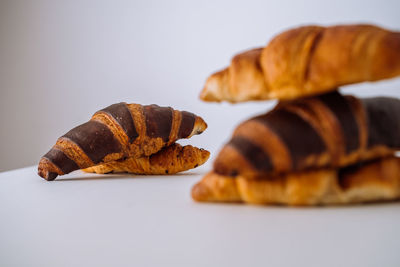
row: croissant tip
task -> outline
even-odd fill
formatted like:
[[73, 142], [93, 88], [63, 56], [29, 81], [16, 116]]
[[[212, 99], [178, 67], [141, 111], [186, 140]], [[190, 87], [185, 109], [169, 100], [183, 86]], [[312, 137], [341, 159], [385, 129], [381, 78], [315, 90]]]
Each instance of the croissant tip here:
[[207, 123], [202, 119], [201, 118], [202, 124], [201, 132], [204, 132], [208, 127]]
[[205, 101], [207, 101], [207, 96], [206, 87], [204, 87], [201, 91], [199, 95], [199, 99]]
[[55, 172], [51, 172], [47, 170], [42, 168], [39, 165], [38, 171], [38, 175], [48, 181], [52, 181], [55, 180], [58, 175], [59, 174]]
[[227, 82], [229, 72], [228, 68], [223, 69], [223, 70], [216, 72], [209, 76], [200, 94], [200, 99], [207, 102], [220, 102], [223, 100], [227, 100], [223, 97], [224, 93], [224, 92], [228, 91], [228, 86], [229, 86]]
[[217, 97], [216, 96], [207, 84], [206, 84], [202, 90], [199, 96], [200, 100], [201, 100], [205, 102], [221, 102], [221, 100]]
[[209, 158], [210, 156], [210, 152], [208, 150], [201, 148], [200, 151], [201, 149], [202, 156], [204, 160], [205, 163]]
[[48, 181], [52, 181], [55, 180], [58, 175], [57, 173], [53, 172], [49, 172], [46, 180]]
[[193, 200], [198, 201], [206, 201], [208, 200], [211, 193], [209, 189], [203, 183], [199, 182], [193, 186], [191, 193]]
[[201, 117], [197, 116], [196, 118], [195, 125], [192, 132], [189, 136], [188, 138], [194, 135], [198, 135], [202, 133], [206, 130], [208, 126], [206, 122]]

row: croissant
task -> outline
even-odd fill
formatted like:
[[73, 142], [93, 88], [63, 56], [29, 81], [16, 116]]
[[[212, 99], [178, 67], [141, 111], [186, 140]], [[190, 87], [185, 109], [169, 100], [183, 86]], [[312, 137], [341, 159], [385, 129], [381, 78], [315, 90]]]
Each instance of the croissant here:
[[213, 172], [208, 173], [201, 181], [192, 188], [192, 198], [197, 201], [220, 202], [243, 202], [255, 204], [276, 204], [299, 205], [316, 205], [339, 204], [369, 202], [394, 200], [400, 198], [400, 159], [395, 157], [390, 157], [379, 159], [369, 163], [343, 168], [338, 170], [332, 169], [320, 169], [284, 174], [273, 178], [255, 179], [247, 179], [241, 175], [234, 178], [217, 174]]
[[210, 154], [207, 150], [197, 148], [189, 145], [183, 146], [176, 143], [162, 149], [158, 152], [147, 157], [135, 158], [132, 157], [121, 160], [109, 162], [83, 169], [83, 171], [87, 172], [103, 174], [106, 173], [119, 173], [148, 174], [160, 175], [163, 174], [175, 174], [179, 172], [188, 170], [199, 166], [206, 162]]
[[278, 99], [285, 100], [327, 92], [343, 85], [367, 81], [374, 81], [400, 76], [400, 32], [389, 31], [372, 25], [341, 25], [332, 27], [304, 26], [286, 31], [273, 38], [266, 47], [253, 49], [240, 54], [233, 58], [229, 67], [210, 76], [206, 82], [205, 86], [201, 93], [200, 98], [205, 101], [219, 101], [240, 102], [252, 100]]
[[395, 151], [400, 149], [400, 99], [382, 97], [359, 99], [352, 96], [344, 96], [336, 91], [321, 95], [278, 104], [276, 108], [265, 114], [249, 119], [238, 126], [235, 130], [232, 138], [222, 149], [214, 162], [214, 169], [215, 173], [226, 176], [243, 176], [249, 179], [260, 177], [271, 176], [284, 173], [304, 171], [309, 169], [328, 168], [339, 168], [360, 162], [393, 155]]
[[208, 126], [203, 119], [189, 112], [175, 110], [170, 107], [162, 107], [155, 105], [148, 105], [144, 106], [137, 104], [118, 103], [96, 112], [89, 121], [73, 129], [58, 139], [56, 143], [50, 151], [41, 158], [38, 168], [38, 174], [47, 180], [54, 180], [57, 176], [69, 173], [75, 170], [87, 168], [99, 164], [131, 157], [138, 158], [156, 153], [164, 147], [172, 144], [180, 138], [189, 138], [194, 135], [202, 133]]

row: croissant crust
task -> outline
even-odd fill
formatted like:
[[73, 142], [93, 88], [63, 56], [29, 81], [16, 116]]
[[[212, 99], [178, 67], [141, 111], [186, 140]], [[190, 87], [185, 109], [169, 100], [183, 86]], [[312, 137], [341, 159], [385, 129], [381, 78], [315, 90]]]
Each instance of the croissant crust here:
[[192, 188], [192, 198], [197, 201], [218, 202], [244, 202], [254, 204], [312, 205], [323, 205], [356, 203], [394, 200], [400, 198], [400, 158], [388, 157], [376, 161], [337, 170], [333, 169], [324, 169], [290, 173], [273, 178], [255, 179], [247, 179], [241, 176], [234, 178], [217, 174], [213, 172], [208, 173], [201, 181]]
[[103, 174], [106, 173], [123, 173], [144, 174], [148, 175], [151, 174], [155, 175], [168, 174], [173, 174], [195, 168], [205, 163], [209, 157], [210, 153], [206, 150], [197, 148], [189, 145], [185, 146], [182, 146], [178, 144], [174, 144], [164, 148], [158, 152], [147, 157], [135, 158], [132, 157], [121, 160], [109, 162], [83, 169], [83, 171], [87, 172]]
[[310, 26], [305, 26], [288, 30], [274, 37], [266, 47], [253, 49], [239, 54], [233, 58], [229, 67], [213, 74], [209, 77], [201, 93], [200, 98], [205, 101], [218, 101], [240, 102], [252, 100], [278, 99], [283, 100], [293, 99], [335, 90], [339, 86], [367, 81], [376, 81], [400, 76], [400, 32], [389, 31], [372, 25], [339, 25], [330, 27]]

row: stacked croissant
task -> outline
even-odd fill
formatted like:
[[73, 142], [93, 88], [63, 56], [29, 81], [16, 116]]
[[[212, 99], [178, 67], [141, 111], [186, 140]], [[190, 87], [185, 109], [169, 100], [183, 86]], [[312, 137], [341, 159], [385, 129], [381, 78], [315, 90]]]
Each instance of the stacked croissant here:
[[209, 152], [189, 145], [183, 147], [175, 142], [179, 139], [191, 137], [196, 134], [200, 134], [208, 127], [202, 118], [190, 112], [174, 110], [170, 107], [162, 107], [155, 105], [148, 105], [144, 106], [137, 104], [118, 103], [114, 104], [95, 113], [89, 121], [74, 128], [58, 139], [50, 151], [41, 158], [38, 168], [38, 174], [47, 180], [53, 180], [59, 175], [63, 175], [79, 169], [89, 172], [102, 173], [117, 173], [124, 172], [138, 174], [172, 174], [194, 168], [206, 162], [209, 156]]
[[[400, 148], [400, 99], [384, 97], [366, 98], [362, 99], [338, 93], [338, 87], [349, 84], [393, 78], [400, 75], [400, 32], [394, 32], [370, 25], [343, 25], [331, 27], [306, 26], [289, 30], [277, 36], [265, 47], [250, 50], [235, 56], [229, 67], [210, 76], [200, 96], [203, 101], [226, 101], [234, 103], [256, 100], [279, 99], [275, 109], [241, 123], [235, 130], [231, 139], [221, 150], [214, 163], [213, 168], [192, 190], [192, 197], [198, 201], [229, 202], [243, 202], [260, 204], [316, 205], [354, 203], [400, 199], [400, 159], [395, 154]], [[202, 118], [192, 113], [154, 105], [118, 103], [96, 112], [89, 121], [71, 130], [61, 137], [39, 163], [38, 174], [47, 180], [53, 180], [59, 175], [63, 175], [79, 169], [89, 172], [101, 173], [172, 174], [199, 166], [209, 158], [209, 152], [189, 145], [183, 147], [175, 142], [182, 138], [189, 138], [204, 131], [208, 127]]]
[[210, 172], [192, 189], [192, 197], [198, 201], [227, 202], [242, 202], [260, 204], [314, 205], [356, 203], [400, 199], [400, 159], [395, 154], [400, 148], [400, 100], [388, 97], [360, 98], [339, 93], [338, 86], [367, 81], [375, 81], [400, 76], [400, 32], [394, 32], [370, 25], [341, 25], [332, 27], [306, 26], [289, 30], [278, 35], [265, 47], [250, 50], [235, 56], [229, 67], [210, 76], [200, 96], [203, 101], [228, 101], [233, 103], [256, 100], [279, 99], [278, 105], [273, 110], [250, 119], [240, 124], [233, 133], [232, 137], [219, 153]]

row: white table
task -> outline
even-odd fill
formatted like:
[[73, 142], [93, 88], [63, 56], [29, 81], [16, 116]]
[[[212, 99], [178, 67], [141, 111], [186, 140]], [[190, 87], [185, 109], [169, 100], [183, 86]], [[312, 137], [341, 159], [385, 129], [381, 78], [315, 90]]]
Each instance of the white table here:
[[400, 203], [328, 208], [300, 208], [268, 207], [225, 204], [201, 204], [193, 202], [190, 197], [191, 186], [200, 179], [204, 169], [194, 170], [183, 175], [150, 177], [118, 175], [106, 176], [84, 174], [79, 172], [61, 177], [52, 182], [47, 182], [36, 175], [36, 166], [0, 173], [0, 266], [308, 266], [400, 266]]

